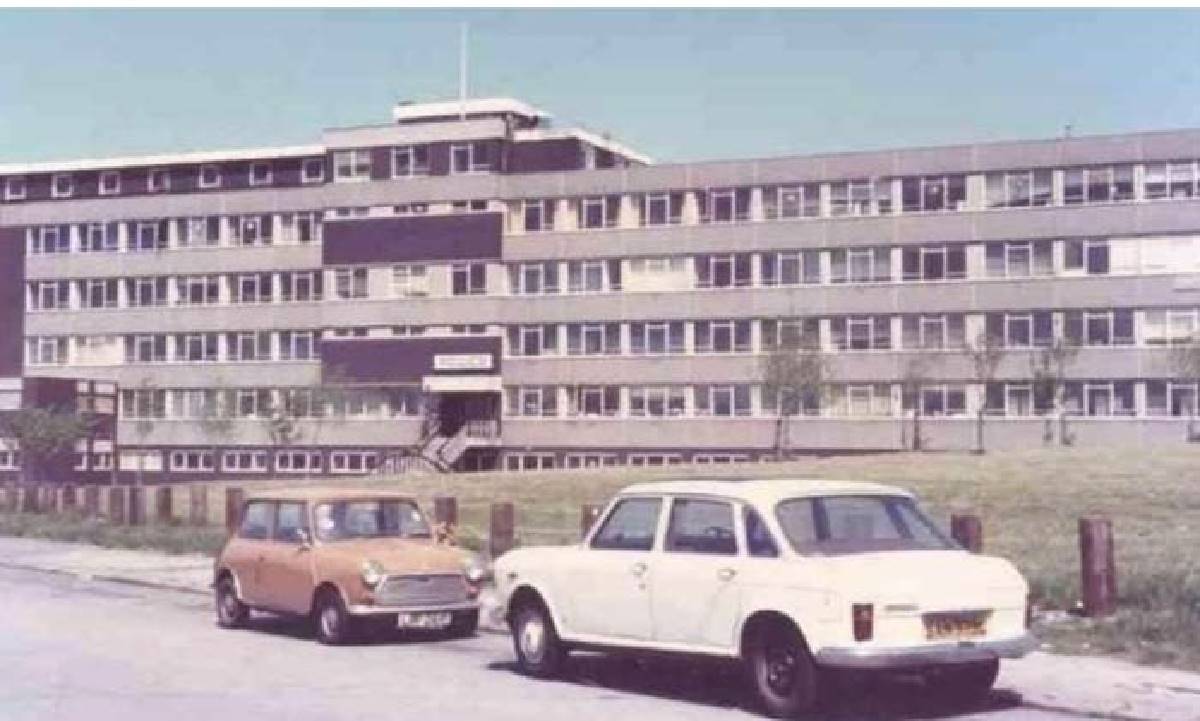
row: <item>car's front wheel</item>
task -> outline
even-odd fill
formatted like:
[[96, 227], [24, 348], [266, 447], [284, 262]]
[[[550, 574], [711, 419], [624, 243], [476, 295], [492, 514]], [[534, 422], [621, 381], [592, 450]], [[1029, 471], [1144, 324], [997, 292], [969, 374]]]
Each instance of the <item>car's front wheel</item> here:
[[938, 670], [932, 681], [937, 692], [952, 703], [971, 706], [979, 704], [987, 697], [994, 685], [999, 673], [999, 658], [947, 667]]
[[523, 603], [516, 609], [511, 624], [514, 648], [520, 670], [528, 675], [540, 678], [551, 678], [559, 673], [566, 656], [566, 652], [558, 635], [552, 619], [548, 611], [542, 603], [530, 600]]
[[327, 588], [318, 597], [314, 605], [313, 616], [317, 639], [320, 643], [328, 645], [339, 645], [347, 643], [352, 639], [353, 618], [348, 612], [338, 592]]
[[234, 629], [244, 627], [249, 617], [249, 608], [238, 598], [236, 586], [231, 576], [225, 575], [217, 582], [215, 592], [215, 601], [217, 620], [218, 625], [223, 628]]
[[818, 670], [804, 641], [796, 629], [786, 622], [759, 624], [751, 633], [746, 645], [745, 659], [752, 689], [759, 704], [768, 715], [775, 718], [794, 718], [813, 710], [817, 704]]

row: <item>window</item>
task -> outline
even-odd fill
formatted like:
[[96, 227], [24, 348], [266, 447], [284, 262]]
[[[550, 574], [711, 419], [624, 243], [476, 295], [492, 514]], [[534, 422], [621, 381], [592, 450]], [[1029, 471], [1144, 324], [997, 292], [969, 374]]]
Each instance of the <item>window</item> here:
[[1195, 417], [1200, 411], [1198, 404], [1197, 383], [1185, 383], [1156, 380], [1148, 380], [1146, 384], [1146, 414], [1152, 416]]
[[525, 232], [554, 231], [556, 202], [547, 198], [546, 200], [527, 200], [523, 202], [522, 211], [523, 228]]
[[151, 278], [144, 277], [127, 279], [128, 305], [132, 307], [150, 307], [167, 305], [167, 278], [163, 277]]
[[1052, 202], [1052, 185], [1053, 171], [1049, 169], [1039, 169], [986, 174], [986, 199], [988, 208], [1032, 207], [1049, 206]]
[[686, 394], [684, 386], [632, 386], [630, 390], [630, 416], [637, 417], [678, 417], [686, 414]]
[[725, 417], [750, 415], [750, 387], [747, 383], [733, 385], [699, 385], [695, 387], [695, 411], [697, 415]]
[[745, 507], [743, 514], [744, 529], [746, 536], [746, 547], [751, 557], [769, 557], [773, 558], [779, 556], [779, 550], [768, 527], [760, 515], [753, 508]]
[[271, 360], [271, 333], [267, 331], [260, 331], [256, 332], [241, 332], [229, 333], [227, 337], [227, 349], [230, 361], [252, 361]]
[[513, 326], [508, 328], [508, 342], [509, 354], [515, 356], [535, 356], [552, 354], [557, 352], [557, 326], [550, 324], [548, 325], [533, 325]]
[[1195, 342], [1198, 326], [1196, 309], [1173, 309], [1171, 310], [1147, 310], [1143, 312], [1143, 337], [1146, 345], [1178, 345]]
[[919, 402], [922, 415], [935, 417], [962, 415], [966, 413], [966, 400], [965, 386], [958, 384], [930, 384], [921, 386], [916, 394], [903, 393], [903, 410], [911, 413], [914, 409], [914, 400]]
[[27, 240], [28, 248], [31, 254], [42, 254], [69, 253], [71, 248], [70, 226], [41, 226], [27, 229]]
[[891, 348], [890, 323], [890, 316], [850, 316], [831, 318], [831, 335], [834, 348], [838, 350], [887, 350]]
[[933, 281], [966, 278], [965, 248], [961, 246], [935, 246], [917, 248], [905, 247], [902, 252], [902, 261], [903, 279], [907, 281]]
[[787, 286], [801, 284], [813, 284], [820, 283], [819, 251], [780, 251], [761, 254], [761, 279], [764, 286]]
[[117, 195], [120, 191], [120, 183], [121, 177], [119, 171], [111, 170], [109, 171], [101, 171], [99, 175], [98, 184], [98, 191], [100, 195]]
[[335, 291], [335, 297], [339, 299], [359, 299], [368, 297], [368, 270], [364, 268], [339, 268], [334, 271]]
[[482, 295], [486, 293], [486, 263], [463, 263], [451, 266], [451, 283], [452, 295]]
[[246, 504], [238, 534], [240, 538], [255, 540], [267, 540], [271, 536], [274, 507], [274, 503], [263, 501], [255, 501]]
[[566, 325], [567, 333], [567, 351], [569, 355], [608, 355], [621, 354], [620, 323], [572, 323]]
[[271, 273], [257, 273], [253, 274], [240, 274], [233, 277], [232, 303], [265, 303], [273, 301], [273, 279]]
[[506, 388], [507, 412], [509, 416], [540, 417], [557, 417], [557, 390], [555, 386], [511, 386]]
[[1067, 205], [1128, 201], [1133, 199], [1133, 171], [1131, 165], [1120, 165], [1084, 168], [1067, 168], [1064, 172], [1064, 191], [1063, 202]]
[[214, 362], [218, 360], [218, 334], [214, 333], [181, 334], [176, 337], [176, 351], [175, 360], [183, 362]]
[[74, 176], [68, 173], [53, 175], [51, 179], [51, 196], [54, 198], [67, 198], [72, 196], [74, 192]]
[[322, 462], [321, 453], [317, 451], [282, 451], [275, 454], [275, 470], [284, 473], [315, 473], [322, 471]]
[[201, 189], [220, 188], [222, 181], [222, 175], [220, 166], [213, 164], [200, 165], [199, 172], [198, 184]]
[[630, 324], [630, 353], [636, 355], [653, 355], [680, 354], [686, 352], [685, 326], [683, 321], [676, 321], [664, 322], [635, 322]]
[[[874, 184], [867, 179], [845, 181], [830, 183], [831, 199], [831, 216], [862, 216], [871, 215], [875, 206], [873, 202], [873, 192]], [[886, 205], [890, 207], [890, 184], [881, 183], [879, 189], [889, 191], [889, 198]]]
[[125, 336], [125, 348], [126, 362], [135, 363], [163, 362], [167, 361], [167, 336], [162, 334], [142, 335]]
[[323, 181], [325, 177], [325, 160], [322, 158], [307, 158], [302, 161], [302, 170], [301, 179], [303, 183], [318, 183]]
[[161, 419], [166, 417], [166, 391], [159, 389], [130, 389], [121, 391], [121, 416], [125, 418], [142, 418]]
[[147, 177], [147, 191], [152, 193], [169, 191], [171, 186], [171, 179], [169, 170], [164, 168], [156, 168], [148, 170]]
[[603, 261], [598, 259], [590, 261], [570, 261], [567, 266], [568, 278], [568, 291], [572, 293], [592, 293], [603, 292], [607, 289], [614, 290], [620, 290], [620, 260]]
[[694, 327], [695, 353], [708, 353], [751, 352], [751, 322], [747, 320], [730, 321], [696, 321]]
[[593, 549], [612, 550], [651, 551], [654, 545], [662, 503], [661, 498], [630, 498], [621, 500], [616, 503], [592, 538], [590, 545]]
[[94, 279], [79, 281], [80, 298], [82, 307], [91, 309], [104, 308], [113, 308], [118, 307], [119, 282], [115, 279]]
[[669, 524], [664, 546], [667, 552], [719, 555], [737, 555], [737, 549], [732, 506], [728, 502], [706, 500], [675, 498], [672, 503]]
[[280, 234], [280, 241], [287, 243], [309, 244], [318, 239], [320, 224], [320, 212], [304, 212], [302, 213], [284, 213], [279, 216]]
[[640, 224], [644, 226], [659, 226], [680, 224], [682, 220], [683, 193], [679, 192], [669, 193], [650, 193], [637, 196]]
[[570, 415], [596, 417], [617, 415], [620, 410], [620, 388], [616, 386], [583, 385], [575, 387], [574, 392], [570, 398]]
[[492, 168], [488, 144], [483, 142], [456, 144], [450, 146], [451, 166], [451, 173], [456, 174], [480, 172], [489, 172]]
[[1064, 335], [1068, 343], [1075, 345], [1102, 346], [1119, 345], [1130, 345], [1134, 343], [1133, 311], [1128, 309], [1096, 311], [1066, 311], [1064, 319]]
[[811, 183], [810, 184], [781, 186], [771, 186], [763, 188], [763, 205], [765, 218], [769, 220], [798, 218], [803, 217], [818, 217], [820, 208], [819, 201], [819, 184]]
[[1110, 256], [1108, 240], [1091, 240], [1069, 239], [1064, 242], [1064, 271], [1069, 272], [1081, 273], [1091, 275], [1110, 273]]
[[892, 415], [891, 388], [889, 384], [852, 384], [844, 386], [833, 386], [830, 390], [830, 402], [831, 412], [836, 415], [845, 415], [853, 417], [876, 417]]
[[250, 215], [248, 216], [234, 216], [229, 218], [230, 228], [233, 244], [242, 246], [271, 245], [273, 240], [273, 215]]
[[207, 276], [181, 276], [176, 279], [177, 301], [178, 305], [214, 305], [220, 303], [220, 276], [214, 275]]
[[293, 360], [314, 360], [318, 359], [317, 347], [318, 331], [280, 331], [280, 360], [286, 361]]
[[905, 349], [922, 349], [931, 350], [954, 349], [963, 347], [965, 339], [964, 316], [960, 313], [952, 314], [918, 315], [904, 315], [902, 322], [902, 344]]
[[428, 295], [428, 282], [427, 267], [422, 264], [402, 264], [393, 266], [392, 279], [392, 291], [394, 297], [423, 297]]
[[559, 291], [558, 270], [558, 263], [553, 261], [548, 262], [528, 263], [509, 266], [510, 284], [513, 294], [526, 295], [554, 294]]
[[634, 467], [659, 467], [679, 465], [683, 463], [683, 458], [681, 454], [641, 453], [631, 453], [626, 456], [628, 465]]
[[966, 198], [965, 175], [950, 175], [945, 176], [907, 177], [901, 179], [902, 197], [902, 204], [904, 212], [953, 211], [962, 209]]
[[619, 219], [620, 205], [620, 197], [615, 195], [583, 198], [578, 201], [578, 228], [583, 229], [595, 229], [616, 227]]
[[356, 181], [365, 181], [370, 179], [371, 171], [371, 158], [370, 151], [365, 149], [349, 150], [333, 152], [334, 179], [339, 182]]
[[819, 347], [819, 318], [782, 318], [780, 319], [767, 319], [762, 321], [762, 342], [764, 349], [786, 348], [795, 349], [800, 348], [814, 350]]
[[170, 453], [170, 470], [174, 472], [210, 472], [214, 469], [212, 451], [198, 451], [194, 450], [184, 451], [177, 450]]
[[177, 234], [177, 243], [179, 247], [210, 247], [218, 245], [220, 241], [220, 232], [221, 220], [219, 216], [208, 216], [204, 217], [182, 218], [176, 220]]
[[9, 201], [24, 200], [27, 196], [27, 184], [25, 176], [10, 176], [5, 179], [4, 188], [4, 200]]
[[332, 473], [370, 473], [378, 467], [378, 454], [374, 452], [364, 451], [350, 452], [340, 451], [330, 453], [330, 469]]
[[56, 337], [36, 336], [26, 339], [26, 357], [28, 365], [66, 365], [69, 361], [69, 349], [68, 338], [64, 336]]
[[79, 226], [80, 242], [80, 252], [110, 252], [118, 250], [118, 223], [90, 223]]
[[700, 255], [695, 257], [696, 287], [701, 288], [714, 288], [747, 287], [751, 285], [751, 254], [747, 253], [724, 255]]
[[392, 157], [392, 178], [403, 178], [430, 174], [428, 146], [422, 145], [410, 145], [393, 148]]
[[163, 220], [155, 222], [137, 222], [128, 224], [129, 236], [128, 242], [130, 251], [141, 252], [162, 250], [168, 248], [168, 220]]
[[1068, 414], [1098, 417], [1119, 416], [1130, 416], [1135, 414], [1133, 382], [1129, 381], [1103, 382], [1091, 382], [1083, 383], [1071, 381], [1064, 384], [1064, 405]]
[[750, 220], [750, 188], [715, 188], [697, 194], [700, 205], [700, 219], [702, 223], [723, 223]]
[[985, 269], [988, 277], [997, 278], [1021, 278], [1037, 276], [1048, 276], [1053, 274], [1052, 240], [992, 242], [985, 245]]
[[886, 248], [863, 249], [847, 250], [837, 249], [830, 252], [831, 264], [830, 283], [847, 283], [888, 282], [892, 281], [891, 256], [890, 249]]
[[261, 186], [271, 184], [273, 177], [272, 165], [266, 161], [259, 162], [251, 162], [250, 167], [249, 184], [252, 186]]
[[49, 310], [66, 310], [70, 308], [70, 281], [42, 281], [29, 284], [31, 289], [30, 300], [30, 310], [44, 311]]

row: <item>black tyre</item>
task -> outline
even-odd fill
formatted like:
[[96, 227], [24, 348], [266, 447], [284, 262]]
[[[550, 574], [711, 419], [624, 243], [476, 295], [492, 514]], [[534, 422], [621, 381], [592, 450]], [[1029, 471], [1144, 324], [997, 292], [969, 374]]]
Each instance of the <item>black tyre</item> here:
[[236, 584], [231, 576], [225, 575], [217, 582], [215, 592], [215, 600], [217, 623], [220, 627], [230, 629], [243, 628], [248, 620], [250, 613], [249, 608], [238, 598]]
[[552, 678], [560, 672], [566, 657], [566, 651], [558, 635], [552, 618], [542, 603], [530, 600], [523, 603], [516, 610], [512, 617], [511, 626], [514, 648], [519, 668], [525, 674], [539, 678]]
[[354, 620], [347, 610], [340, 594], [335, 591], [327, 589], [321, 592], [316, 601], [313, 611], [313, 621], [315, 628], [316, 638], [320, 643], [328, 645], [340, 645], [348, 643], [353, 640]]
[[947, 667], [938, 670], [932, 680], [935, 688], [939, 695], [956, 705], [971, 706], [978, 705], [986, 699], [993, 687], [998, 676], [1000, 663], [998, 658], [990, 660]]
[[457, 611], [452, 614], [450, 625], [445, 629], [445, 635], [450, 638], [463, 638], [475, 635], [478, 627], [479, 617], [479, 613], [478, 609], [466, 611]]
[[803, 639], [794, 627], [786, 623], [763, 623], [752, 631], [745, 650], [745, 661], [752, 691], [758, 704], [765, 713], [774, 718], [795, 718], [813, 711], [817, 705], [818, 693], [818, 670]]

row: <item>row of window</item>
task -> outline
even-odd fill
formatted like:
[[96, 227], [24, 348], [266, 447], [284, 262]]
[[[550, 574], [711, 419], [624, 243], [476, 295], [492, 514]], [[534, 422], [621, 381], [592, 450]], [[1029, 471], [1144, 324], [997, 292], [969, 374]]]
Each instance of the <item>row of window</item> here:
[[164, 249], [227, 246], [258, 246], [278, 244], [309, 244], [319, 242], [321, 235], [321, 213], [309, 211], [292, 213], [221, 216], [217, 215], [150, 220], [33, 226], [25, 230], [27, 251], [33, 255], [75, 253], [160, 251]]
[[[383, 169], [374, 168], [376, 155], [371, 148], [364, 148], [335, 151], [333, 155], [334, 182], [357, 182], [368, 181], [375, 177], [407, 178], [430, 175], [432, 166], [431, 159], [433, 146], [429, 144], [418, 144], [391, 147], [385, 156], [390, 167]], [[491, 173], [496, 168], [498, 147], [495, 143], [487, 141], [453, 143], [449, 147], [448, 172], [452, 174]]]
[[121, 417], [128, 419], [196, 420], [227, 419], [266, 419], [282, 415], [291, 418], [331, 418], [365, 420], [418, 416], [423, 412], [424, 399], [418, 386], [384, 386], [329, 389], [295, 388], [181, 389], [140, 388], [122, 389], [120, 399]]

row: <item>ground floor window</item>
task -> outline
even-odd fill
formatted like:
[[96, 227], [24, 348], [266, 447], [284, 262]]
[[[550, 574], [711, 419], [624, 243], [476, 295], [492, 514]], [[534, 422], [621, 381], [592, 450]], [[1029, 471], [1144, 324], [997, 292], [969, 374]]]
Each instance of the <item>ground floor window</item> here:
[[556, 467], [556, 459], [554, 454], [542, 453], [526, 453], [522, 454], [507, 454], [505, 464], [506, 470], [515, 471], [549, 470]]
[[618, 465], [619, 460], [616, 454], [606, 453], [573, 453], [567, 455], [565, 459], [566, 468], [571, 469], [585, 469], [605, 467], [610, 467]]
[[247, 472], [262, 473], [268, 470], [267, 453], [263, 451], [225, 451], [222, 457], [222, 472]]
[[335, 473], [370, 473], [378, 468], [378, 454], [372, 451], [338, 451], [330, 453], [330, 472]]
[[275, 460], [276, 471], [283, 473], [295, 473], [318, 472], [322, 470], [322, 462], [321, 453], [317, 451], [284, 451], [276, 453]]
[[683, 458], [681, 454], [659, 454], [652, 453], [648, 454], [630, 454], [627, 458], [628, 465], [635, 467], [659, 467], [671, 465], [679, 465], [683, 463]]
[[197, 472], [212, 471], [214, 468], [213, 455], [211, 451], [181, 450], [171, 451], [170, 458], [170, 470], [174, 472]]

